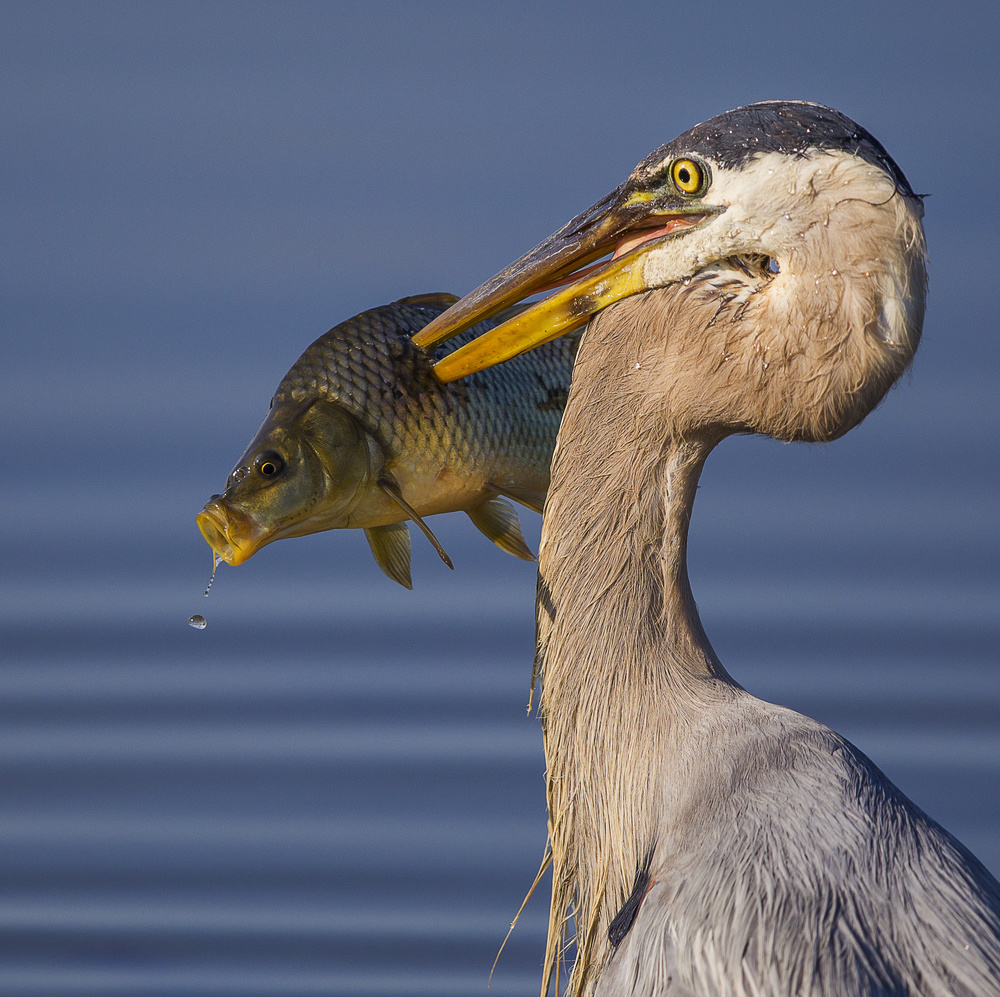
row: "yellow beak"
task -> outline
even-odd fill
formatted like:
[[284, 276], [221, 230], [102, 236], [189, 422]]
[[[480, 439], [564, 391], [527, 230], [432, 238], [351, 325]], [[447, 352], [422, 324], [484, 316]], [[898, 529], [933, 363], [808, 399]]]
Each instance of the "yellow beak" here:
[[[449, 382], [504, 361], [584, 325], [597, 312], [620, 299], [647, 290], [644, 253], [661, 242], [698, 225], [722, 209], [710, 205], [673, 198], [655, 198], [644, 192], [631, 192], [626, 184], [594, 205], [513, 264], [441, 314], [412, 338], [422, 349], [432, 346], [537, 292], [558, 288], [554, 294], [532, 305], [436, 363], [433, 371], [442, 382]], [[610, 261], [581, 270], [577, 268], [615, 251]]]

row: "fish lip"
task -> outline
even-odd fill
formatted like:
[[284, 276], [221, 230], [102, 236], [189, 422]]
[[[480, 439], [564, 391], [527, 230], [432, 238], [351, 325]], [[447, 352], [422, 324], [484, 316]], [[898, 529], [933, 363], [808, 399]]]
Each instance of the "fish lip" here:
[[[231, 566], [239, 565], [248, 559], [261, 546], [256, 540], [256, 532], [248, 519], [223, 505], [221, 501], [213, 500], [206, 504], [202, 512], [195, 519], [202, 535], [217, 556]], [[245, 534], [238, 538], [233, 534]]]

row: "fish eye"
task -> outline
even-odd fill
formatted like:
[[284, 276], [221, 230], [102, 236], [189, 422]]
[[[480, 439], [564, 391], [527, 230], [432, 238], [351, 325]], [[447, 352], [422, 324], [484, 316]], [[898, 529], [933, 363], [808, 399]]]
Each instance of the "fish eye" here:
[[268, 478], [272, 478], [276, 476], [283, 470], [285, 463], [281, 455], [275, 451], [270, 450], [266, 450], [257, 455], [253, 463], [254, 467], [260, 475]]
[[669, 173], [671, 181], [680, 193], [689, 196], [701, 195], [707, 188], [709, 184], [709, 175], [707, 167], [692, 159], [681, 158], [676, 160], [671, 164]]

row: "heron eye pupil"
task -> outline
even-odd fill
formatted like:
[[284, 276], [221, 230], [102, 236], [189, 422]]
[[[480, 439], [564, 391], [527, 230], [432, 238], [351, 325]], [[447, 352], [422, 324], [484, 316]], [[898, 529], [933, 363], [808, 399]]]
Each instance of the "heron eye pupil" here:
[[691, 159], [684, 158], [673, 161], [670, 167], [669, 177], [676, 189], [682, 194], [692, 196], [700, 194], [707, 185], [707, 176], [705, 171], [698, 162]]

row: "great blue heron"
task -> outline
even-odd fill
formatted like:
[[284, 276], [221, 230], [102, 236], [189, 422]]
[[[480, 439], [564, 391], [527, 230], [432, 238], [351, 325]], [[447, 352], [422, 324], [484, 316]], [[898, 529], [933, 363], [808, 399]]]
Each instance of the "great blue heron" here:
[[[553, 889], [543, 994], [561, 960], [570, 916], [575, 922], [577, 951], [569, 986], [574, 995], [700, 997], [900, 995], [981, 997], [1000, 993], [1000, 885], [971, 853], [915, 806], [856, 748], [820, 723], [750, 696], [723, 669], [703, 631], [688, 583], [685, 544], [696, 484], [707, 454], [728, 434], [754, 431], [786, 440], [830, 441], [865, 418], [912, 359], [922, 328], [926, 277], [921, 201], [879, 141], [842, 114], [814, 103], [768, 102], [737, 109], [697, 126], [647, 157], [618, 189], [434, 321], [416, 339], [431, 344], [540, 289], [569, 285], [438, 364], [442, 380], [458, 377], [588, 321], [556, 450], [540, 551], [537, 616]], [[568, 276], [613, 249], [611, 263]]]

